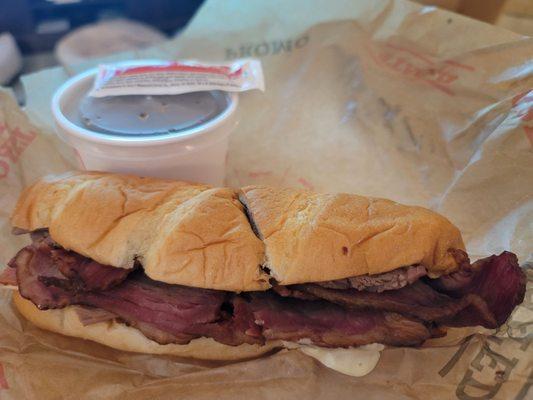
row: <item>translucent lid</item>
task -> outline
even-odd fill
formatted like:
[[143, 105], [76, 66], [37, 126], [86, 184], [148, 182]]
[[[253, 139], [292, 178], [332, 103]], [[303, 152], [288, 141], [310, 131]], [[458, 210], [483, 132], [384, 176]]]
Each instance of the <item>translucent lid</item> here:
[[122, 136], [175, 134], [203, 124], [216, 117], [229, 107], [230, 99], [226, 93], [219, 91], [205, 91], [174, 95], [131, 95], [96, 98], [85, 96], [80, 100], [79, 111], [81, 121], [85, 128], [90, 130], [108, 134]]

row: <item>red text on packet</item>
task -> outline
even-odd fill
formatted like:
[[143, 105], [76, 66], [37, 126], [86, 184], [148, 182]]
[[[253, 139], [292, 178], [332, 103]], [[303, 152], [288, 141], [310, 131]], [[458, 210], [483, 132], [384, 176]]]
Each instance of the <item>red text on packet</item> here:
[[165, 65], [155, 65], [131, 67], [127, 67], [117, 70], [116, 76], [166, 72], [184, 72], [207, 73], [223, 75], [230, 77], [236, 77], [241, 75], [243, 71], [241, 67], [236, 70], [232, 70], [230, 67], [224, 66], [210, 66], [190, 65], [177, 62], [173, 62]]
[[[0, 151], [0, 179], [5, 178], [9, 173], [10, 169], [10, 165], [17, 162], [24, 151], [35, 138], [37, 135], [34, 131], [24, 132], [18, 127], [8, 131], [4, 125], [0, 125]], [[7, 138], [3, 139], [4, 133], [8, 133]]]

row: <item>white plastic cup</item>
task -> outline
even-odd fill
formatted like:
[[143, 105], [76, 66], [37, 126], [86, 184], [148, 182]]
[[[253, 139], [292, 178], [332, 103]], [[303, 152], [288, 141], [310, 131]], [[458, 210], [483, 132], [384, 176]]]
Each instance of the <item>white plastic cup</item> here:
[[58, 136], [76, 150], [81, 168], [87, 170], [105, 171], [205, 183], [219, 187], [224, 184], [226, 158], [229, 136], [236, 124], [236, 111], [239, 97], [234, 93], [225, 93], [227, 105], [220, 113], [205, 122], [188, 129], [156, 135], [121, 136], [88, 129], [81, 121], [79, 114], [80, 102], [91, 89], [97, 70], [93, 69], [69, 79], [55, 93], [52, 100], [52, 111]]

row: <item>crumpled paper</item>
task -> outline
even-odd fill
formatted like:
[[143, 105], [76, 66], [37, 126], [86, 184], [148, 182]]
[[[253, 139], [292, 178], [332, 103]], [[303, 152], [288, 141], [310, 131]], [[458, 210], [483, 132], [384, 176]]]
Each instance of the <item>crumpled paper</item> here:
[[[26, 105], [22, 112], [7, 91], [0, 92], [0, 255], [0, 261], [5, 264], [28, 239], [10, 235], [9, 214], [22, 188], [42, 175], [76, 168], [74, 153], [55, 137], [49, 107], [52, 92], [69, 76], [102, 62], [134, 58], [194, 58], [215, 61], [246, 57], [262, 58], [267, 91], [240, 94], [240, 123], [231, 138], [227, 166], [227, 185], [237, 187], [255, 183], [310, 188], [318, 191], [349, 192], [390, 198], [401, 202], [426, 206], [441, 212], [461, 228], [472, 259], [507, 250], [515, 252], [523, 265], [533, 261], [533, 74], [531, 68], [533, 40], [451, 13], [398, 0], [364, 1], [207, 1], [182, 35], [155, 48], [117, 55], [85, 64], [47, 70], [25, 77]], [[418, 348], [386, 349], [375, 371], [360, 379], [332, 371], [297, 351], [282, 351], [264, 358], [235, 363], [208, 363], [170, 357], [125, 353], [92, 343], [39, 330], [20, 317], [11, 305], [9, 290], [0, 291], [0, 399], [105, 398], [182, 398], [186, 399], [237, 398], [431, 399], [524, 399], [531, 395], [533, 298], [533, 274], [530, 267], [527, 298], [504, 327], [491, 335], [468, 331]]]

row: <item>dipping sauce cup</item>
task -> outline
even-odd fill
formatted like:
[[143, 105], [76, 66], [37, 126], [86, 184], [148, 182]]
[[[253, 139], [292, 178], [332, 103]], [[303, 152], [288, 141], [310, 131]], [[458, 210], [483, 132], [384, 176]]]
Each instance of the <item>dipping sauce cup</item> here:
[[218, 186], [224, 184], [226, 156], [229, 136], [236, 124], [237, 94], [214, 90], [195, 92], [177, 95], [131, 95], [94, 98], [88, 96], [98, 69], [93, 69], [69, 79], [56, 92], [52, 101], [52, 110], [58, 136], [76, 150], [81, 169], [123, 173], [200, 182]]

